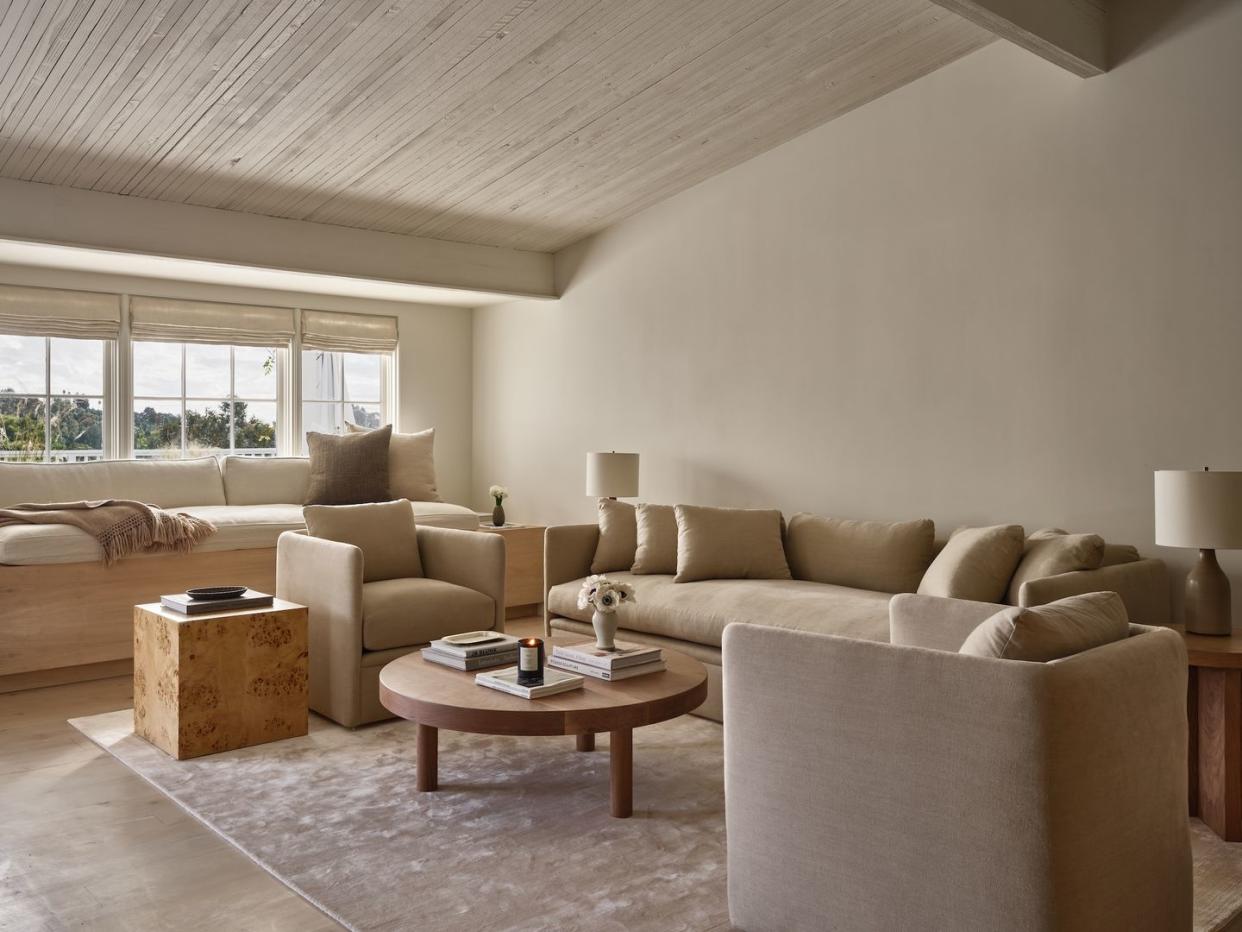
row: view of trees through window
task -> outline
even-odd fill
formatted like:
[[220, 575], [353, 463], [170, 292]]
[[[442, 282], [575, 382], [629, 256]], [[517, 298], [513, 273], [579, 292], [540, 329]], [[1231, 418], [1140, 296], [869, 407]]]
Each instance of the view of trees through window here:
[[251, 455], [276, 455], [277, 440], [277, 382], [276, 349], [185, 343], [133, 342], [133, 450], [136, 458], [181, 457], [227, 452]]
[[104, 401], [107, 345], [106, 341], [0, 335], [0, 461], [82, 461], [102, 458], [104, 447]]

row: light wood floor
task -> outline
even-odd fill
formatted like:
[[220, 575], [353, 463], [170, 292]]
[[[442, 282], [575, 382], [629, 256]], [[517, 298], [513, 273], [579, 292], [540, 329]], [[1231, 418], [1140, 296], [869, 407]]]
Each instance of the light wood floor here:
[[[70, 726], [66, 719], [132, 707], [132, 677], [121, 677], [0, 695], [0, 931], [7, 932], [57, 932], [70, 929], [111, 930], [257, 930], [311, 932], [341, 928]], [[520, 635], [540, 633], [540, 618], [509, 620], [507, 629]]]

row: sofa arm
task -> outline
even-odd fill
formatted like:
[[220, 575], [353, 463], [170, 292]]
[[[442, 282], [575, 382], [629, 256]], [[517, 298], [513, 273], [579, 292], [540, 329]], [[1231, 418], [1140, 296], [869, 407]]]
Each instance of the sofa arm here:
[[574, 525], [550, 526], [545, 529], [544, 544], [544, 574], [545, 636], [551, 636], [550, 621], [552, 616], [547, 608], [547, 595], [550, 589], [559, 584], [589, 576], [599, 537], [599, 524]]
[[339, 722], [355, 723], [361, 718], [357, 681], [363, 647], [362, 612], [363, 556], [359, 548], [349, 544], [312, 537], [302, 531], [286, 531], [280, 535], [277, 544], [277, 597], [307, 606], [311, 706]]
[[893, 597], [889, 602], [890, 625], [890, 640], [891, 644], [957, 652], [971, 632], [982, 622], [1007, 607], [1003, 605], [914, 594], [900, 594]]
[[428, 577], [477, 591], [491, 598], [496, 606], [492, 628], [497, 631], [505, 631], [505, 587], [506, 557], [505, 542], [500, 535], [457, 529], [419, 526], [416, 533], [424, 574]]
[[1076, 571], [1028, 581], [1022, 585], [1019, 594], [1019, 605], [1026, 607], [1046, 604], [1069, 596], [1099, 591], [1114, 591], [1121, 596], [1131, 620], [1140, 624], [1166, 626], [1171, 622], [1170, 589], [1167, 568], [1163, 561], [1156, 559], [1143, 559], [1138, 561], [1107, 566], [1094, 570]]

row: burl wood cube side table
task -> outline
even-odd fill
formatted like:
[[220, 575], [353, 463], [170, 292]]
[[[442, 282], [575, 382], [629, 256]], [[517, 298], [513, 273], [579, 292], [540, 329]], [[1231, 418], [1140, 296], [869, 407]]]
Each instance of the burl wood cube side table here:
[[307, 607], [277, 599], [271, 607], [188, 616], [154, 603], [134, 606], [134, 732], [179, 760], [308, 734], [308, 674]]

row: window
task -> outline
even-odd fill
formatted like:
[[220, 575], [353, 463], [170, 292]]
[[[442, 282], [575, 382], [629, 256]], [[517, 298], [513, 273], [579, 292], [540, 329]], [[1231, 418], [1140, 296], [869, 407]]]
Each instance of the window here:
[[279, 364], [281, 354], [274, 348], [204, 344], [135, 341], [132, 345], [133, 451], [136, 458], [176, 458], [225, 453], [273, 457], [277, 452]]
[[112, 341], [0, 334], [0, 461], [71, 462], [102, 459], [106, 450], [105, 401], [108, 378], [108, 351]]
[[302, 432], [341, 433], [347, 423], [370, 428], [378, 427], [389, 421], [385, 400], [388, 374], [388, 358], [386, 354], [351, 353], [316, 350], [303, 350], [301, 361]]

